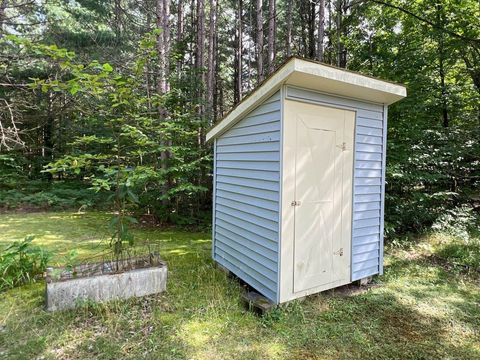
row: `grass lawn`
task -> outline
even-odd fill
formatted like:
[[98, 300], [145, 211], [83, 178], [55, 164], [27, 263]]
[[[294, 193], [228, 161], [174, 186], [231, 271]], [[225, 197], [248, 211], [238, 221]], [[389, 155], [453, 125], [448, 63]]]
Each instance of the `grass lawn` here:
[[[352, 292], [337, 290], [310, 297], [302, 302], [294, 302], [263, 317], [256, 316], [242, 308], [240, 285], [215, 268], [210, 258], [210, 234], [137, 228], [135, 232], [138, 242], [147, 240], [160, 244], [162, 255], [169, 265], [168, 291], [161, 295], [100, 305], [89, 305], [73, 310], [51, 314], [43, 310], [44, 284], [40, 283], [25, 286], [0, 293], [0, 358], [17, 359], [138, 359], [322, 359], [337, 358], [480, 359], [480, 289], [478, 269], [480, 258], [479, 240], [468, 245], [445, 235], [432, 235], [417, 239], [407, 247], [386, 247], [385, 275], [375, 280], [379, 284], [368, 290]], [[60, 213], [13, 214], [0, 215], [0, 249], [15, 240], [21, 240], [26, 234], [36, 234], [35, 244], [45, 246], [55, 254], [53, 262], [61, 263], [70, 249], [77, 248], [81, 257], [88, 257], [102, 251], [108, 244], [107, 215], [100, 213]], [[472, 266], [464, 267], [465, 261]]]

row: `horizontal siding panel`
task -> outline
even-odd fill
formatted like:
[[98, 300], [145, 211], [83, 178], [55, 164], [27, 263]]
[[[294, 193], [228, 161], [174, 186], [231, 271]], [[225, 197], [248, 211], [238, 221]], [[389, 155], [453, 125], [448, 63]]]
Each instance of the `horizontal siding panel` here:
[[263, 209], [251, 204], [247, 204], [226, 198], [220, 197], [222, 196], [217, 195], [217, 204], [223, 205], [233, 209], [241, 211], [247, 213], [251, 215], [256, 216], [278, 223], [278, 213], [274, 211]]
[[240, 126], [246, 120], [252, 117], [254, 117], [258, 115], [270, 112], [276, 111], [278, 112], [280, 108], [280, 101], [266, 101], [248, 114], [247, 116], [238, 123], [236, 124]]
[[373, 226], [379, 226], [380, 224], [380, 218], [378, 217], [375, 218], [359, 220], [355, 220], [353, 224], [354, 229], [358, 229]]
[[364, 135], [377, 136], [381, 137], [383, 136], [383, 132], [382, 128], [376, 128], [361, 126], [357, 126], [356, 133], [360, 135]]
[[250, 126], [241, 128], [239, 127], [235, 127], [231, 129], [224, 134], [223, 134], [221, 138], [228, 137], [247, 135], [262, 133], [267, 133], [271, 132], [280, 131], [280, 125], [279, 121], [273, 121], [273, 122]]
[[[280, 93], [279, 91], [277, 92], [269, 98], [270, 99], [265, 100], [264, 104], [266, 104], [277, 101], [278, 103], [280, 100]], [[278, 106], [280, 106], [279, 104]]]
[[380, 169], [372, 170], [366, 170], [356, 169], [355, 172], [355, 176], [361, 177], [372, 178], [377, 178], [381, 179], [382, 173]]
[[355, 195], [354, 198], [354, 202], [357, 203], [369, 202], [373, 202], [377, 201], [380, 202], [381, 198], [381, 194], [379, 193], [375, 194], [365, 194]]
[[380, 170], [381, 170], [382, 166], [382, 162], [381, 161], [377, 161], [369, 160], [370, 161], [357, 160], [355, 163], [355, 168], [358, 169]]
[[353, 264], [364, 263], [364, 262], [373, 261], [374, 259], [375, 263], [378, 263], [379, 253], [379, 252], [376, 248], [375, 250], [358, 253], [353, 255]]
[[357, 176], [354, 181], [356, 187], [357, 186], [376, 185], [381, 185], [381, 178], [379, 177], [374, 178], [360, 177]]
[[219, 198], [229, 199], [246, 204], [255, 204], [258, 208], [274, 211], [278, 214], [279, 206], [278, 202], [262, 198], [252, 196], [248, 194], [242, 193], [237, 193], [218, 189], [216, 192], [216, 196], [221, 197]]
[[278, 230], [278, 222], [262, 218], [257, 215], [251, 214], [241, 210], [232, 208], [233, 207], [228, 207], [217, 202], [216, 207], [216, 211], [223, 213], [252, 224], [259, 226], [268, 230], [274, 231]]
[[272, 152], [254, 153], [217, 153], [217, 160], [240, 161], [280, 161], [280, 156], [279, 151], [270, 151]]
[[352, 267], [354, 272], [361, 271], [367, 269], [369, 269], [373, 267], [378, 266], [378, 258], [376, 258], [374, 259], [362, 262], [357, 263], [353, 263], [353, 265]]
[[380, 209], [380, 202], [371, 202], [367, 203], [358, 203], [354, 204], [354, 210], [356, 211], [375, 210]]
[[376, 235], [380, 233], [380, 229], [379, 226], [372, 226], [374, 227], [369, 227], [357, 229], [353, 229], [353, 236], [356, 237], [368, 235]]
[[354, 246], [353, 247], [353, 254], [359, 254], [369, 252], [376, 250], [377, 250], [377, 256], [379, 256], [378, 250], [380, 248], [378, 239], [377, 241], [369, 243], [362, 244]]
[[235, 234], [245, 239], [248, 238], [249, 240], [258, 244], [269, 250], [276, 252], [278, 251], [278, 247], [277, 238], [273, 237], [268, 238], [268, 234], [257, 232], [248, 229], [223, 220], [221, 218], [217, 218], [215, 226], [228, 232], [228, 234]]
[[358, 280], [364, 278], [375, 275], [379, 273], [379, 269], [378, 265], [373, 267], [359, 271], [356, 271], [352, 273], [352, 281]]
[[216, 215], [217, 219], [223, 220], [224, 222], [235, 225], [239, 228], [242, 228], [248, 231], [258, 234], [264, 238], [268, 239], [272, 239], [272, 243], [278, 241], [278, 230], [272, 230], [257, 224], [252, 223], [240, 218], [236, 217], [232, 215], [226, 214], [216, 208]]
[[273, 291], [275, 290], [276, 286], [276, 274], [271, 271], [267, 271], [267, 269], [263, 267], [259, 267], [259, 264], [251, 261], [244, 255], [231, 249], [231, 253], [222, 249], [218, 248], [216, 250], [217, 254], [224, 258], [246, 272], [249, 273], [257, 279], [268, 288]]
[[375, 144], [382, 145], [383, 143], [382, 137], [380, 136], [362, 135], [357, 135], [356, 140], [356, 142], [361, 143], [371, 144]]
[[216, 187], [218, 191], [218, 189], [232, 192], [240, 194], [247, 194], [252, 197], [270, 200], [278, 203], [279, 199], [279, 195], [278, 191], [274, 191], [262, 189], [251, 188], [239, 185], [231, 184], [225, 184], [217, 182]]
[[357, 123], [359, 126], [366, 127], [370, 127], [380, 129], [384, 128], [383, 127], [383, 123], [381, 119], [370, 118], [362, 117], [357, 117]]
[[262, 161], [264, 162], [256, 161], [225, 161], [217, 160], [216, 165], [217, 170], [222, 168], [231, 169], [257, 170], [268, 171], [274, 171], [279, 172], [279, 161]]
[[280, 166], [280, 93], [277, 92], [217, 139], [215, 170], [215, 199], [214, 258], [225, 267], [270, 299], [276, 301], [278, 263]]
[[278, 131], [271, 132], [258, 134], [247, 135], [227, 138], [222, 137], [217, 140], [217, 146], [231, 145], [238, 144], [247, 144], [262, 143], [266, 143], [280, 140], [280, 132]]
[[217, 151], [220, 153], [243, 153], [266, 152], [279, 151], [280, 147], [278, 140], [277, 142], [254, 143], [250, 144], [241, 144], [225, 145], [221, 146], [217, 145]]
[[358, 220], [374, 218], [380, 218], [380, 210], [367, 210], [363, 211], [355, 211], [353, 215], [353, 220]]
[[280, 180], [280, 176], [279, 172], [266, 171], [246, 169], [233, 169], [217, 168], [217, 175], [231, 176], [233, 177], [248, 178], [260, 180], [274, 181], [278, 182]]
[[274, 191], [279, 191], [279, 184], [277, 181], [273, 181], [253, 179], [248, 179], [230, 176], [221, 175], [217, 175], [217, 183], [234, 184], [239, 185], [250, 188], [264, 189]]
[[355, 155], [355, 160], [358, 161], [382, 161], [382, 154], [380, 153], [364, 152], [358, 151], [358, 148], [357, 151]]
[[266, 258], [262, 255], [257, 253], [248, 247], [241, 244], [237, 243], [217, 232], [217, 241], [216, 246], [217, 246], [224, 251], [232, 254], [241, 261], [250, 266], [265, 276], [270, 279], [275, 279], [277, 271], [277, 267], [276, 262]]
[[360, 143], [357, 143], [356, 145], [356, 149], [357, 151], [368, 152], [377, 153], [381, 153], [382, 149], [382, 145], [376, 145]]
[[267, 287], [263, 284], [257, 279], [232, 263], [228, 261], [228, 259], [223, 258], [217, 254], [215, 256], [215, 260], [220, 264], [231, 271], [254, 288], [272, 301], [276, 301], [276, 289], [272, 290]]
[[[278, 110], [274, 110], [245, 118], [243, 121], [235, 125], [232, 129], [239, 129], [254, 126], [258, 126], [264, 124], [270, 124], [274, 123], [280, 119], [280, 115]], [[227, 130], [226, 134], [229, 132]], [[230, 136], [232, 135], [227, 135]]]
[[364, 244], [368, 244], [374, 242], [378, 242], [380, 241], [380, 237], [379, 233], [377, 233], [375, 234], [370, 235], [356, 236], [354, 235], [352, 242], [353, 242], [353, 246], [359, 246]]
[[220, 225], [216, 226], [216, 232], [222, 235], [227, 238], [231, 241], [233, 241], [242, 246], [247, 245], [248, 248], [258, 254], [262, 255], [271, 261], [276, 262], [277, 256], [276, 248], [272, 249], [264, 246], [264, 239], [260, 238], [254, 234], [252, 236], [243, 232], [240, 234], [231, 231], [225, 228]]
[[379, 185], [363, 185], [361, 186], [355, 186], [354, 190], [356, 195], [363, 194], [376, 194], [381, 193], [381, 186]]
[[358, 117], [360, 118], [371, 119], [382, 122], [383, 120], [383, 107], [381, 110], [377, 111], [372, 111], [364, 109], [358, 109], [357, 114]]

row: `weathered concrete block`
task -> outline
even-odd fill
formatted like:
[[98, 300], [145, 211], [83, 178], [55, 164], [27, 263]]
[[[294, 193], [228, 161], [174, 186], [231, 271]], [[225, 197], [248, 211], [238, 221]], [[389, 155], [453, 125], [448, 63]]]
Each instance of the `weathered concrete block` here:
[[57, 281], [47, 280], [46, 287], [46, 307], [48, 311], [53, 311], [74, 308], [79, 302], [89, 300], [87, 301], [102, 302], [117, 299], [126, 299], [132, 297], [139, 297], [162, 292], [166, 290], [167, 274], [167, 266], [163, 264], [159, 266], [131, 270], [119, 273], [102, 274], [89, 277], [74, 278]]

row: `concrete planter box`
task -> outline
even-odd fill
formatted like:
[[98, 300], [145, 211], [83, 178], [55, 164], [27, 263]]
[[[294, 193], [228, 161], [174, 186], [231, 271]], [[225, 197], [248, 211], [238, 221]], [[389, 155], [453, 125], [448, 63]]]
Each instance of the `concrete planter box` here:
[[80, 303], [85, 301], [102, 302], [117, 299], [126, 299], [159, 293], [166, 290], [167, 274], [167, 265], [158, 258], [154, 259], [149, 258], [147, 262], [144, 258], [118, 262], [105, 262], [78, 266], [70, 270], [59, 268], [55, 269], [49, 268], [47, 272], [46, 283], [46, 310], [55, 311], [73, 308]]

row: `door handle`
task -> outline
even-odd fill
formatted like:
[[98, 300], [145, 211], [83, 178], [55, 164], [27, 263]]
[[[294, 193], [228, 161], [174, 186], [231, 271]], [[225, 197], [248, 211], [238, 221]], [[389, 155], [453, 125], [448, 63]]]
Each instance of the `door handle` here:
[[295, 200], [291, 202], [291, 206], [299, 206], [301, 205], [301, 201], [295, 201]]

